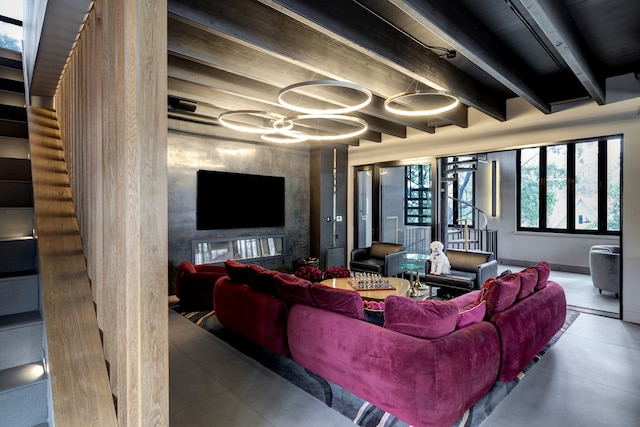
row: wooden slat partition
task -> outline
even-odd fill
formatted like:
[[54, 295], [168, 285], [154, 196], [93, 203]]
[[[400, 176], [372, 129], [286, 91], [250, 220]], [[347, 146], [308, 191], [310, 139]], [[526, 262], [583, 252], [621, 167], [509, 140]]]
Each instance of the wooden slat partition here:
[[168, 426], [168, 399], [167, 238], [167, 87], [167, 0], [97, 0], [89, 12], [63, 74], [54, 101], [59, 123], [64, 157], [76, 210], [98, 326], [102, 330], [104, 357], [108, 365], [111, 393], [115, 396], [118, 426]]
[[35, 212], [38, 234], [40, 273], [43, 291], [44, 313], [49, 360], [49, 367], [55, 424], [59, 426], [78, 426], [83, 425], [118, 426], [98, 329], [80, 236], [55, 116], [55, 112], [36, 107], [28, 107]]

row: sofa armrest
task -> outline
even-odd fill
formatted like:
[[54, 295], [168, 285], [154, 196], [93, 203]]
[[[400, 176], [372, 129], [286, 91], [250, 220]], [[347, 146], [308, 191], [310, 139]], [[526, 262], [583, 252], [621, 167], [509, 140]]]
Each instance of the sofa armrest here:
[[351, 261], [354, 261], [361, 260], [369, 258], [370, 251], [370, 247], [365, 247], [367, 248], [361, 248], [353, 249], [351, 252]]
[[482, 285], [488, 279], [497, 277], [498, 271], [498, 264], [496, 260], [492, 260], [485, 263], [478, 265], [477, 272], [477, 277], [475, 286], [475, 289], [479, 289]]
[[385, 269], [382, 276], [389, 277], [395, 277], [404, 272], [401, 266], [407, 254], [407, 251], [403, 250], [396, 252], [390, 253], [385, 255]]

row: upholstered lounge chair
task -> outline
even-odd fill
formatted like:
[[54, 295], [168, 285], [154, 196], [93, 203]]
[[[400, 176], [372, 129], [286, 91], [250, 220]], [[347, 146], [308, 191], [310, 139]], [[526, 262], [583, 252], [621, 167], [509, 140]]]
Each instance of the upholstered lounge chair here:
[[614, 293], [617, 299], [620, 291], [620, 247], [617, 245], [596, 245], [591, 247], [589, 257], [589, 264], [593, 285], [598, 289], [601, 295], [603, 290]]
[[403, 249], [402, 244], [381, 242], [373, 242], [371, 247], [360, 248], [352, 250], [351, 255], [350, 270], [356, 272], [361, 272], [376, 273], [386, 277], [394, 277], [404, 272], [400, 266], [406, 253]]
[[180, 311], [196, 311], [209, 310], [213, 309], [213, 292], [216, 281], [227, 274], [224, 266], [204, 265], [194, 265], [185, 259], [178, 268], [176, 280], [176, 294], [180, 299]]

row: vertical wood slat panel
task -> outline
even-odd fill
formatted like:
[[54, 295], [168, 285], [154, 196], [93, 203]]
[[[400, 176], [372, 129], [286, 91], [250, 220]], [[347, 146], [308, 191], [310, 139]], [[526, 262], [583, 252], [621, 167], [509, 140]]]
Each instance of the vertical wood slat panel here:
[[[104, 18], [107, 30], [104, 39], [108, 44], [105, 60], [105, 70], [109, 71], [108, 80], [103, 84], [106, 88], [104, 104], [106, 109], [105, 120], [102, 125], [106, 127], [107, 132], [102, 142], [103, 155], [102, 159], [103, 167], [103, 189], [104, 221], [102, 225], [104, 238], [103, 245], [103, 262], [105, 301], [105, 306], [115, 308], [117, 303], [117, 294], [113, 284], [117, 282], [118, 263], [117, 254], [117, 248], [114, 248], [114, 235], [119, 222], [121, 222], [117, 215], [118, 211], [114, 208], [118, 203], [113, 190], [116, 186], [114, 182], [116, 173], [112, 169], [111, 156], [117, 142], [117, 130], [119, 119], [115, 114], [117, 94], [113, 92], [117, 89], [117, 46], [121, 42], [118, 38], [116, 29], [118, 20], [116, 3], [111, 1], [105, 5]], [[119, 317], [114, 315], [115, 311], [109, 310], [111, 321], [104, 325], [106, 354], [111, 366], [111, 378], [112, 392], [119, 398], [118, 355], [118, 340], [115, 332], [120, 329]]]
[[98, 324], [103, 332], [104, 356], [110, 366], [111, 391], [117, 399], [119, 425], [168, 425], [168, 355], [166, 301], [167, 266], [166, 98], [166, 0], [97, 1], [93, 5], [61, 82], [56, 98], [68, 167], [92, 290]]

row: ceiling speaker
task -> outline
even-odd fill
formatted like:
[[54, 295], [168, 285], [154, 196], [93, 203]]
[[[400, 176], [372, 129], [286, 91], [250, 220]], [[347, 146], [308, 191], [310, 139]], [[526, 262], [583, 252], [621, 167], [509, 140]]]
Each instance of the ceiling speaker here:
[[197, 105], [195, 101], [186, 100], [175, 97], [169, 96], [168, 99], [168, 105], [170, 109], [191, 112], [191, 113], [195, 112]]

